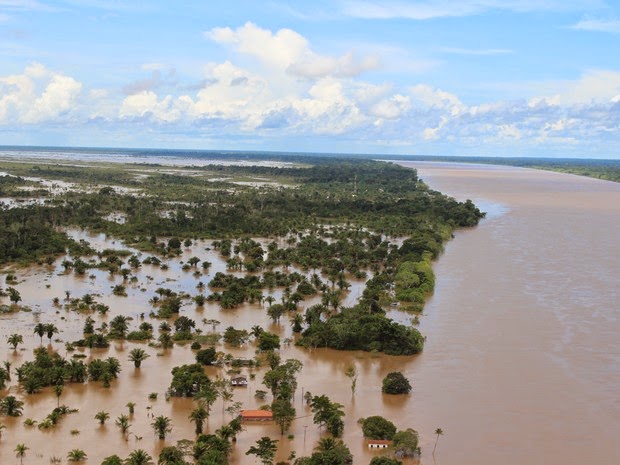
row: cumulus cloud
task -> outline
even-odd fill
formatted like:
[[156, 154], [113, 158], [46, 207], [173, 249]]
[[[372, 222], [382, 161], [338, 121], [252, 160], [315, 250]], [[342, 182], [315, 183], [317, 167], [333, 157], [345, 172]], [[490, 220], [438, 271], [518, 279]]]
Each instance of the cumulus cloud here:
[[308, 40], [298, 33], [290, 29], [281, 29], [274, 33], [270, 30], [261, 28], [250, 22], [246, 24], [234, 30], [228, 27], [222, 28], [215, 28], [205, 32], [205, 37], [218, 43], [232, 46], [235, 51], [258, 59], [262, 64], [276, 68], [295, 76], [314, 79], [328, 76], [345, 77], [355, 77], [366, 71], [375, 69], [381, 64], [377, 56], [366, 56], [358, 57], [353, 52], [349, 52], [339, 57], [321, 55], [314, 52], [311, 48]]
[[22, 74], [0, 77], [0, 123], [5, 123], [17, 122], [27, 124], [31, 124], [55, 120], [71, 112], [75, 107], [77, 100], [82, 88], [82, 84], [73, 78], [62, 74], [51, 71], [41, 64], [35, 63], [26, 68]]
[[[590, 70], [573, 80], [526, 83], [527, 94], [520, 100], [496, 100], [468, 104], [454, 92], [420, 82], [404, 87], [388, 82], [367, 82], [359, 77], [359, 69], [375, 66], [352, 54], [332, 57], [315, 54], [306, 39], [292, 30], [271, 32], [248, 23], [237, 30], [222, 28], [210, 32], [215, 40], [232, 47], [250, 60], [239, 59], [205, 64], [200, 75], [190, 77], [189, 83], [156, 62], [142, 66], [144, 78], [128, 83], [123, 87], [87, 89], [75, 78], [36, 63], [16, 74], [0, 76], [0, 127], [63, 125], [131, 129], [133, 124], [142, 129], [150, 124], [162, 134], [174, 133], [176, 138], [198, 132], [206, 137], [271, 136], [286, 138], [317, 136], [339, 140], [369, 141], [368, 150], [378, 146], [442, 147], [446, 144], [476, 150], [481, 147], [587, 147], [595, 143], [620, 142], [620, 72], [609, 70]], [[272, 55], [269, 50], [284, 47], [280, 54]], [[257, 48], [251, 41], [263, 41]]]

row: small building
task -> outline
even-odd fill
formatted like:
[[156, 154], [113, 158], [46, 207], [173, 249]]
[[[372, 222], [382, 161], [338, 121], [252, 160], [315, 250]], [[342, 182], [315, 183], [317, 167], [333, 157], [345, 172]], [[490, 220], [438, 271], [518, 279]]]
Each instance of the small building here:
[[231, 385], [235, 387], [247, 387], [248, 383], [247, 378], [243, 376], [239, 376], [231, 379]]
[[273, 415], [271, 411], [265, 410], [242, 410], [240, 414], [243, 421], [268, 421], [273, 420]]
[[385, 449], [392, 445], [392, 441], [390, 440], [380, 440], [370, 439], [367, 444], [369, 449]]

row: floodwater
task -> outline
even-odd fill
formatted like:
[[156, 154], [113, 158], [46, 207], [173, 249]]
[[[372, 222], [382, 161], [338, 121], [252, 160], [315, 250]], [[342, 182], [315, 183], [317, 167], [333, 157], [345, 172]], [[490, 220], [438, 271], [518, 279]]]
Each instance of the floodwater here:
[[[142, 321], [140, 315], [154, 326], [156, 335], [161, 321], [148, 316], [153, 307], [148, 303], [159, 286], [196, 296], [198, 282], [207, 283], [216, 272], [226, 270], [226, 264], [219, 255], [209, 250], [212, 241], [197, 241], [177, 259], [164, 260], [170, 268], [162, 271], [158, 266], [144, 265], [136, 272], [137, 282], [124, 281], [121, 275], [94, 269], [81, 276], [63, 270], [61, 257], [54, 265], [11, 270], [17, 277], [17, 284], [10, 284], [21, 292], [22, 303], [33, 310], [0, 316], [0, 359], [12, 362], [13, 376], [8, 390], [0, 392], [0, 396], [14, 395], [25, 401], [23, 416], [17, 418], [1, 417], [0, 421], [6, 425], [0, 444], [0, 464], [15, 462], [14, 449], [19, 442], [29, 446], [26, 463], [48, 464], [51, 457], [65, 458], [70, 450], [80, 448], [88, 454], [88, 463], [99, 464], [103, 458], [115, 453], [124, 459], [132, 450], [143, 448], [156, 459], [162, 447], [175, 444], [180, 439], [194, 439], [194, 426], [187, 417], [194, 406], [192, 399], [165, 398], [173, 367], [194, 362], [194, 353], [188, 345], [178, 345], [166, 351], [135, 342], [112, 342], [110, 349], [76, 349], [86, 356], [86, 363], [92, 358], [117, 357], [123, 366], [120, 376], [107, 390], [100, 383], [66, 384], [59, 403], [80, 410], [64, 417], [55, 428], [44, 430], [22, 424], [27, 417], [40, 422], [56, 407], [58, 401], [50, 387], [35, 395], [26, 395], [17, 384], [13, 369], [32, 358], [32, 350], [42, 343], [32, 330], [37, 323], [55, 323], [61, 331], [52, 341], [51, 348], [68, 357], [63, 343], [81, 338], [86, 315], [64, 309], [66, 291], [73, 298], [89, 293], [99, 302], [111, 307], [107, 315], [91, 314], [96, 328], [120, 314], [131, 317], [130, 330], [136, 329]], [[334, 401], [343, 404], [346, 414], [345, 440], [355, 457], [355, 463], [366, 463], [379, 452], [368, 451], [356, 420], [371, 415], [383, 415], [392, 419], [400, 428], [415, 427], [404, 422], [400, 414], [411, 401], [411, 396], [382, 396], [381, 381], [390, 371], [404, 370], [413, 365], [415, 357], [395, 357], [359, 352], [341, 352], [319, 349], [311, 351], [284, 344], [280, 352], [283, 359], [296, 358], [305, 365], [299, 376], [295, 404], [298, 417], [287, 434], [280, 437], [279, 428], [271, 422], [247, 425], [233, 446], [231, 464], [260, 463], [253, 457], [244, 454], [261, 436], [269, 435], [281, 442], [275, 461], [286, 460], [294, 450], [298, 456], [309, 455], [323, 433], [313, 424], [311, 411], [302, 401], [303, 393], [326, 394]], [[204, 334], [213, 332], [212, 326], [203, 323], [203, 319], [219, 319], [218, 332], [231, 325], [239, 329], [248, 329], [257, 324], [281, 337], [294, 339], [289, 320], [285, 315], [279, 324], [273, 324], [266, 312], [266, 305], [246, 304], [233, 310], [220, 310], [216, 303], [207, 303], [202, 309], [186, 301], [180, 313], [194, 319]], [[248, 388], [235, 388], [234, 401], [242, 402], [244, 408], [258, 408], [271, 400], [269, 395], [263, 402], [254, 397], [256, 390], [268, 390], [261, 384], [266, 367], [256, 369], [242, 368], [242, 373], [250, 378]], [[87, 240], [96, 250], [128, 248], [114, 238], [71, 230], [69, 234], [76, 240]], [[164, 441], [158, 440], [150, 426], [152, 416], [165, 415], [172, 419], [173, 431]], [[125, 438], [113, 422], [119, 415], [128, 413], [126, 403], [136, 402], [129, 438]], [[207, 274], [181, 270], [181, 264], [193, 255], [213, 263]], [[213, 408], [206, 432], [212, 433], [232, 416], [223, 413], [222, 401], [218, 400]], [[251, 342], [239, 349], [219, 343], [217, 349], [238, 357], [253, 358], [256, 346]], [[348, 278], [351, 285], [342, 305], [352, 306], [363, 290], [364, 280]], [[133, 347], [143, 347], [151, 355], [138, 370], [126, 359]], [[344, 373], [352, 363], [360, 372], [354, 397], [351, 392], [350, 382]], [[11, 333], [23, 334], [24, 342], [15, 352], [4, 342]], [[209, 377], [230, 377], [226, 368], [206, 367]], [[101, 410], [109, 412], [110, 419], [102, 428], [93, 417]], [[112, 288], [119, 284], [126, 284], [127, 297], [112, 295]], [[320, 302], [319, 296], [300, 303], [301, 309]], [[270, 293], [278, 302], [282, 295], [282, 288], [276, 288]], [[412, 316], [392, 311], [402, 321], [408, 322]], [[60, 298], [60, 306], [53, 305], [52, 299]], [[148, 399], [150, 393], [157, 393], [157, 400]], [[48, 339], [44, 336], [43, 345], [48, 346]]]
[[[473, 464], [482, 465], [620, 463], [618, 444], [620, 367], [620, 325], [616, 286], [620, 272], [618, 234], [620, 226], [620, 185], [572, 176], [521, 169], [416, 163], [422, 177], [433, 187], [461, 199], [471, 198], [490, 214], [477, 228], [458, 232], [436, 264], [436, 292], [427, 305], [420, 329], [429, 338], [422, 356], [394, 357], [360, 352], [308, 351], [291, 345], [282, 347], [281, 356], [303, 361], [295, 401], [298, 416], [287, 435], [281, 437], [276, 424], [248, 424], [233, 447], [232, 464], [260, 463], [245, 453], [262, 435], [280, 439], [276, 461], [285, 460], [293, 450], [299, 456], [310, 454], [322, 432], [313, 424], [310, 410], [302, 404], [302, 393], [324, 394], [345, 406], [345, 439], [354, 456], [354, 464], [366, 465], [378, 452], [367, 451], [357, 419], [375, 414], [389, 418], [401, 429], [411, 427], [421, 432], [422, 464]], [[66, 416], [54, 429], [42, 430], [22, 424], [27, 417], [41, 422], [58, 402], [49, 389], [33, 396], [22, 393], [14, 378], [1, 397], [10, 393], [25, 401], [23, 417], [0, 419], [6, 426], [0, 442], [0, 464], [17, 463], [13, 450], [19, 442], [29, 447], [24, 463], [47, 465], [53, 456], [65, 459], [71, 449], [84, 449], [93, 465], [114, 452], [124, 459], [134, 449], [143, 448], [156, 459], [160, 448], [194, 436], [188, 416], [193, 407], [191, 399], [165, 398], [173, 367], [195, 360], [189, 345], [178, 345], [166, 351], [133, 342], [114, 342], [108, 350], [83, 350], [86, 357], [117, 357], [123, 366], [120, 376], [107, 390], [100, 383], [66, 384], [59, 402], [80, 411]], [[17, 288], [32, 311], [0, 316], [0, 361], [9, 360], [16, 367], [32, 357], [32, 350], [41, 343], [32, 330], [37, 322], [53, 322], [62, 330], [50, 345], [65, 356], [64, 342], [80, 339], [85, 316], [51, 304], [54, 297], [93, 295], [111, 308], [106, 317], [94, 313], [95, 327], [121, 313], [134, 318], [129, 329], [138, 328], [141, 312], [156, 329], [160, 321], [149, 318], [150, 300], [158, 286], [197, 295], [196, 284], [225, 269], [224, 262], [207, 249], [211, 243], [198, 241], [178, 259], [168, 260], [168, 271], [146, 264], [136, 273], [137, 283], [127, 283], [127, 297], [112, 296], [111, 287], [122, 283], [122, 276], [95, 270], [81, 277], [63, 271], [60, 258], [55, 265], [16, 270]], [[201, 320], [214, 318], [220, 321], [217, 332], [229, 326], [248, 329], [257, 324], [284, 337], [294, 338], [286, 316], [275, 326], [257, 303], [223, 311], [209, 302], [202, 309], [186, 302], [180, 313], [194, 319], [205, 334], [213, 330]], [[381, 379], [390, 371], [403, 371], [415, 387], [410, 396], [382, 396]], [[250, 376], [248, 388], [235, 388], [235, 400], [255, 409], [265, 402], [254, 397], [266, 368], [241, 370]], [[157, 439], [150, 426], [150, 414], [170, 416], [174, 430], [163, 442]], [[194, 255], [214, 263], [207, 276], [181, 270], [180, 262]], [[136, 405], [129, 437], [125, 439], [113, 422], [132, 400]], [[123, 247], [111, 238], [72, 231], [73, 237], [87, 239], [96, 249]], [[216, 401], [206, 431], [212, 432], [231, 419]], [[141, 346], [151, 355], [137, 371], [127, 359], [130, 349]], [[219, 344], [216, 349], [244, 357], [253, 357], [256, 347], [252, 342], [239, 349]], [[353, 363], [360, 375], [354, 396], [344, 372]], [[5, 343], [7, 335], [17, 332], [24, 335], [24, 344], [14, 351]], [[362, 282], [354, 282], [344, 305], [350, 305], [361, 292]], [[109, 412], [111, 419], [102, 428], [93, 417], [100, 409]], [[207, 367], [209, 377], [227, 377], [226, 368]], [[445, 430], [433, 457], [435, 428]], [[411, 317], [394, 311], [389, 313], [405, 323]], [[275, 289], [272, 295], [278, 300], [283, 290]], [[152, 392], [159, 394], [156, 400], [147, 399]], [[305, 308], [317, 300], [300, 303]]]
[[462, 200], [469, 198], [489, 213], [477, 228], [458, 232], [436, 265], [436, 293], [426, 306], [420, 330], [428, 337], [424, 352], [406, 372], [415, 384], [412, 404], [407, 406], [406, 422], [415, 423], [422, 435], [422, 449], [432, 452], [434, 428], [444, 429], [433, 461], [425, 455], [422, 463], [494, 465], [551, 465], [620, 464], [620, 315], [618, 288], [620, 273], [620, 184], [563, 174], [515, 168], [415, 162], [402, 164], [419, 168], [419, 175], [432, 187]]

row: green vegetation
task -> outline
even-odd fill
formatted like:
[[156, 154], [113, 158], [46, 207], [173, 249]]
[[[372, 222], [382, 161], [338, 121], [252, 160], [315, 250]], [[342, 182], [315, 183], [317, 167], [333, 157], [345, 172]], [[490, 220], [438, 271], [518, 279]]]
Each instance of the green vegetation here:
[[[298, 412], [293, 404], [302, 363], [295, 359], [282, 360], [292, 343], [309, 350], [319, 347], [410, 355], [423, 350], [424, 338], [415, 328], [390, 320], [386, 311], [392, 307], [419, 313], [435, 286], [432, 265], [455, 228], [474, 226], [484, 216], [470, 201], [458, 202], [425, 186], [414, 171], [389, 163], [328, 157], [308, 157], [300, 164], [283, 167], [217, 165], [167, 170], [154, 166], [139, 166], [140, 175], [122, 165], [98, 164], [87, 168], [62, 165], [0, 162], [0, 168], [23, 178], [0, 177], [0, 192], [15, 197], [26, 182], [48, 201], [43, 205], [0, 209], [0, 265], [38, 263], [48, 272], [81, 280], [108, 279], [106, 290], [71, 298], [71, 291], [53, 299], [54, 323], [36, 323], [31, 331], [36, 335], [34, 357], [14, 370], [21, 388], [29, 395], [51, 386], [58, 406], [38, 426], [51, 429], [70, 410], [60, 403], [65, 383], [101, 382], [109, 388], [122, 367], [117, 358], [96, 358], [112, 344], [137, 368], [150, 356], [145, 349], [126, 341], [145, 341], [154, 355], [166, 357], [191, 346], [197, 363], [173, 367], [166, 396], [192, 397], [187, 421], [194, 423], [195, 441], [161, 449], [159, 464], [227, 465], [232, 446], [242, 428], [239, 414], [242, 406], [227, 377], [243, 375], [254, 381], [253, 391], [260, 400], [273, 395], [262, 408], [270, 409], [283, 440], [296, 418], [312, 413], [314, 423], [327, 433], [309, 457], [289, 457], [288, 463], [301, 465], [348, 464], [354, 459], [343, 441], [345, 407], [323, 395], [305, 394], [306, 405]], [[395, 425], [381, 417], [371, 417], [362, 424], [366, 437], [394, 438], [396, 458], [413, 456], [418, 450], [415, 430], [396, 433]], [[72, 241], [64, 231], [75, 227], [106, 234], [127, 244], [96, 251], [86, 242]], [[125, 439], [141, 439], [132, 429], [134, 403], [123, 400], [130, 414], [91, 412], [102, 431], [112, 417]], [[250, 303], [260, 313], [261, 321], [225, 320], [220, 334], [212, 311], [235, 309]], [[198, 281], [192, 290], [149, 286], [164, 271], [177, 269]], [[27, 295], [14, 273], [7, 273], [5, 290], [0, 290], [7, 311], [16, 312]], [[83, 319], [83, 337], [75, 342], [54, 339], [72, 311]], [[153, 391], [147, 413], [156, 436], [163, 441], [172, 428], [169, 417], [154, 414], [159, 401]], [[246, 452], [272, 465], [278, 442], [265, 436]], [[143, 449], [136, 449], [125, 459], [112, 455], [104, 463], [135, 465], [155, 462]], [[29, 177], [75, 182], [77, 188], [51, 194]], [[0, 400], [0, 415], [21, 415], [24, 403], [11, 395]], [[408, 392], [411, 388], [406, 378], [384, 381], [384, 392]], [[132, 307], [137, 291], [148, 292], [149, 307], [125, 311], [113, 302]], [[208, 420], [217, 400], [221, 400], [221, 425], [212, 435]], [[354, 396], [359, 372], [354, 365], [345, 366]], [[16, 351], [25, 338], [8, 332], [6, 343]], [[67, 456], [68, 461], [85, 461], [87, 452], [75, 448]], [[51, 349], [52, 341], [74, 354], [68, 361]], [[9, 366], [0, 369], [0, 389], [11, 383]], [[206, 256], [196, 245], [198, 239], [211, 239]], [[261, 179], [272, 184], [261, 187], [237, 184]], [[157, 277], [139, 281], [150, 269], [157, 270]], [[361, 287], [356, 304], [343, 306], [353, 295]], [[107, 291], [112, 304], [96, 302]], [[397, 460], [377, 458], [373, 463], [395, 464]], [[259, 373], [266, 391], [256, 390]]]
[[407, 378], [400, 372], [390, 372], [385, 377], [382, 382], [382, 392], [388, 394], [408, 394], [412, 388]]
[[390, 421], [380, 416], [372, 416], [367, 418], [358, 420], [361, 424], [364, 436], [369, 439], [388, 440], [392, 440], [396, 432], [396, 426]]

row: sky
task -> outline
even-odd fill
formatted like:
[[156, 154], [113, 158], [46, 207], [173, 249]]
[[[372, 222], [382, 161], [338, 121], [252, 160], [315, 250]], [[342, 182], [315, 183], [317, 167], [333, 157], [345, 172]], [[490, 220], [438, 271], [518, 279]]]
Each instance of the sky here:
[[0, 145], [42, 145], [96, 147], [134, 147], [312, 152], [486, 156], [535, 156], [595, 158], [620, 158], [620, 0], [314, 0], [310, 1], [208, 0], [195, 1], [125, 0], [0, 0]]

